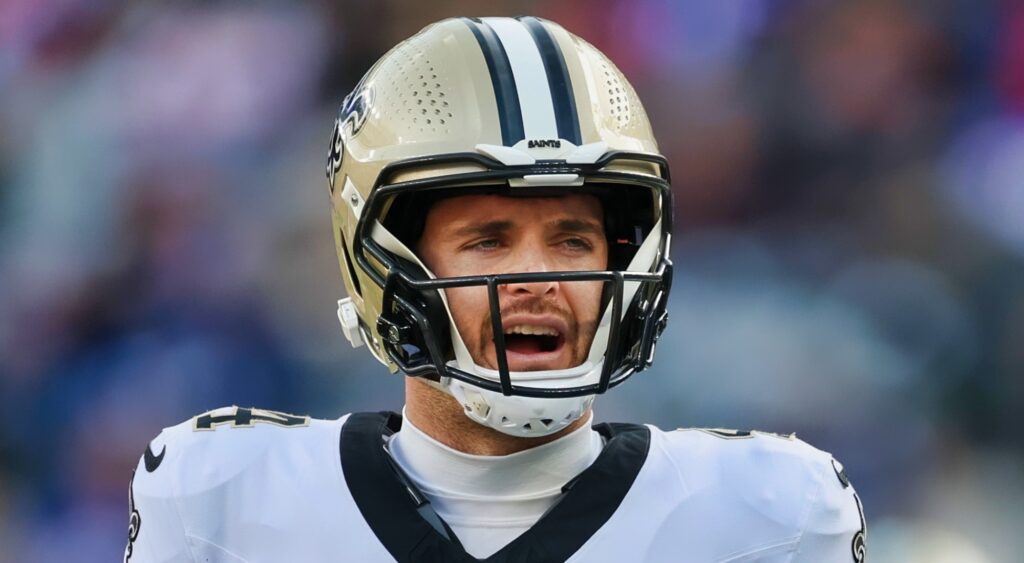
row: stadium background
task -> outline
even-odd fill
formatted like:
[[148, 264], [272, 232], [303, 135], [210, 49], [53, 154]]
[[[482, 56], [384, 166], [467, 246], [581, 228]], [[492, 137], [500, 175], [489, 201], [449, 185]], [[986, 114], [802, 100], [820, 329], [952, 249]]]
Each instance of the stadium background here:
[[597, 402], [597, 418], [651, 421], [664, 427], [717, 426], [791, 431], [842, 459], [867, 508], [869, 557], [875, 562], [981, 563], [1018, 561], [1024, 550], [1024, 432], [1019, 428], [1024, 396], [1024, 2], [622, 0], [525, 2], [136, 2], [105, 0], [3, 0], [0, 17], [0, 562], [120, 561], [127, 528], [127, 482], [147, 441], [164, 427], [216, 406], [239, 404], [332, 417], [351, 410], [400, 409], [401, 383], [343, 340], [333, 309], [343, 291], [329, 232], [324, 162], [335, 109], [364, 71], [394, 43], [444, 15], [533, 14], [554, 19], [604, 50], [635, 84], [673, 168], [678, 222], [673, 252], [678, 271], [668, 327], [653, 368]]

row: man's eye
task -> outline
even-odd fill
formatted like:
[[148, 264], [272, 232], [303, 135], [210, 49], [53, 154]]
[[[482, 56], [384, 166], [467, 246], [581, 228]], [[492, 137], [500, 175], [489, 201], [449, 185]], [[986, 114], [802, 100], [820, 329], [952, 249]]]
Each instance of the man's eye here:
[[477, 242], [472, 245], [472, 247], [477, 249], [484, 250], [491, 250], [499, 248], [500, 242], [496, 239], [486, 239]]
[[568, 248], [575, 251], [582, 250], [588, 250], [592, 248], [590, 242], [582, 238], [574, 237], [566, 239], [562, 243]]

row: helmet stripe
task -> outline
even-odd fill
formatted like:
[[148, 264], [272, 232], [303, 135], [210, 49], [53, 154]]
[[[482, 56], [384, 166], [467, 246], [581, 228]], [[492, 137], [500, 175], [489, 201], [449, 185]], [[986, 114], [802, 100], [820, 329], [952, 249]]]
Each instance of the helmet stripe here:
[[555, 112], [550, 91], [549, 80], [538, 45], [524, 25], [515, 19], [503, 17], [499, 18], [482, 18], [483, 23], [494, 30], [509, 58], [522, 110], [525, 136], [529, 139], [551, 139], [558, 138]]
[[523, 116], [514, 75], [509, 58], [498, 36], [490, 26], [478, 19], [461, 18], [473, 33], [480, 47], [488, 68], [496, 101], [503, 145], [512, 146], [525, 138]]
[[542, 22], [534, 17], [521, 17], [518, 18], [531, 34], [538, 48], [546, 74], [557, 123], [558, 137], [571, 142], [577, 145], [581, 144], [580, 124], [571, 80], [564, 56], [551, 34]]

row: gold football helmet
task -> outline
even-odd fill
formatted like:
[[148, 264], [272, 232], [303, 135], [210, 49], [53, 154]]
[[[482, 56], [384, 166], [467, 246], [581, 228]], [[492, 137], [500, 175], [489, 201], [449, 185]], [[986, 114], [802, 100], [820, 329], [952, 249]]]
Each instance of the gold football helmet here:
[[[335, 240], [348, 297], [339, 302], [339, 320], [353, 346], [365, 345], [389, 370], [427, 378], [453, 395], [472, 419], [511, 435], [532, 436], [554, 433], [585, 413], [593, 398], [650, 365], [657, 340], [667, 321], [666, 307], [672, 270], [669, 254], [672, 207], [667, 162], [659, 153], [646, 112], [626, 78], [600, 51], [553, 22], [532, 18], [454, 18], [435, 23], [392, 49], [373, 66], [343, 102], [334, 125], [327, 168]], [[513, 273], [438, 279], [412, 251], [431, 201], [468, 192], [530, 197], [578, 193], [594, 194], [603, 202], [610, 263], [605, 271]], [[539, 372], [510, 372], [506, 363], [497, 288], [503, 284], [553, 280], [561, 282], [598, 281], [605, 283], [603, 310], [586, 362], [570, 369]], [[477, 365], [467, 350], [446, 303], [445, 288], [486, 286], [496, 342], [498, 370]]]

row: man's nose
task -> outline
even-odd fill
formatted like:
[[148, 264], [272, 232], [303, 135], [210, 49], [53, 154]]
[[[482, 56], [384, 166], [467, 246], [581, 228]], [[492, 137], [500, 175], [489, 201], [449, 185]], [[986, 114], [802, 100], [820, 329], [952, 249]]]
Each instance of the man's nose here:
[[[530, 248], [516, 256], [509, 273], [541, 273], [554, 271], [542, 250]], [[526, 296], [530, 295], [541, 296], [558, 294], [558, 282], [554, 280], [547, 280], [543, 281], [507, 283], [501, 287], [513, 296]]]

